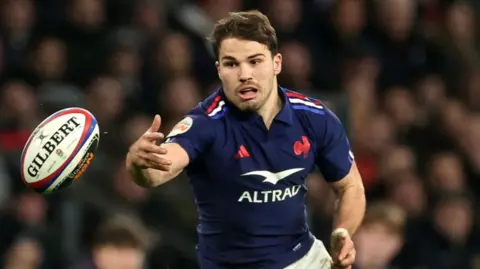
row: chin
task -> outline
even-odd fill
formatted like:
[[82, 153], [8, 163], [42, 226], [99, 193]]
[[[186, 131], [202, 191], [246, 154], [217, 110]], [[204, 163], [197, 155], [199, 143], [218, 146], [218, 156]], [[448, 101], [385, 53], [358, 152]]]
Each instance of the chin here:
[[237, 108], [241, 110], [241, 111], [254, 112], [258, 110], [260, 106], [259, 107], [259, 102], [255, 100], [248, 100], [250, 101], [246, 101], [240, 102], [236, 104]]

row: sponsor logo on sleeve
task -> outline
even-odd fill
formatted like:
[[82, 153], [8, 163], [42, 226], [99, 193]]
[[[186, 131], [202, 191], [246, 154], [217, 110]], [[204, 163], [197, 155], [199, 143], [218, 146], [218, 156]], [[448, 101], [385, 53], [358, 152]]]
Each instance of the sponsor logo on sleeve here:
[[176, 124], [171, 131], [167, 136], [167, 138], [169, 138], [185, 133], [192, 127], [193, 123], [193, 119], [190, 117], [185, 117], [184, 119]]

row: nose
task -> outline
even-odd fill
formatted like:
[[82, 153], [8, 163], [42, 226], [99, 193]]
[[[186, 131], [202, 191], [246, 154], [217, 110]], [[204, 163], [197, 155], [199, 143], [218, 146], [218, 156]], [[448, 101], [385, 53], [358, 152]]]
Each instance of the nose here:
[[251, 67], [250, 67], [246, 64], [241, 64], [239, 70], [239, 81], [243, 83], [244, 83], [252, 79], [252, 71]]

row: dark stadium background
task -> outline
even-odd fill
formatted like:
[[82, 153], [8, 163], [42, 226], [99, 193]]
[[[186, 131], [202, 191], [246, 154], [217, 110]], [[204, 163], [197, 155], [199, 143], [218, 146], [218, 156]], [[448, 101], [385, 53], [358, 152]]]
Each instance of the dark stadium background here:
[[[150, 243], [144, 268], [195, 269], [196, 212], [187, 179], [183, 176], [155, 190], [146, 190], [135, 186], [124, 171], [123, 161], [129, 145], [147, 129], [155, 113], [162, 113], [164, 133], [191, 108], [218, 86], [213, 56], [204, 38], [212, 29], [212, 22], [232, 11], [257, 8], [265, 12], [278, 31], [284, 63], [280, 81], [282, 85], [322, 99], [342, 118], [348, 131], [365, 184], [370, 208], [365, 222], [355, 237], [359, 269], [411, 268], [456, 269], [480, 268], [480, 252], [478, 203], [474, 200], [480, 193], [480, 98], [479, 1], [413, 0], [202, 0], [196, 1], [162, 0], [0, 0], [0, 266], [7, 269], [93, 268], [89, 260], [90, 248], [98, 237], [97, 227], [109, 218], [121, 216], [130, 220], [119, 221], [140, 239], [146, 237]], [[81, 106], [93, 112], [99, 121], [102, 134], [99, 151], [88, 171], [75, 186], [64, 192], [46, 197], [27, 191], [19, 177], [19, 154], [32, 128], [52, 112], [70, 106]], [[334, 196], [319, 174], [308, 179], [311, 226], [316, 236], [328, 241]]]

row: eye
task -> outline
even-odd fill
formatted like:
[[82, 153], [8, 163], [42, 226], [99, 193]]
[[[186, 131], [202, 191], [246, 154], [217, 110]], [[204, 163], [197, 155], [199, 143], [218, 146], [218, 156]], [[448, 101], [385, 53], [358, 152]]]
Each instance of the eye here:
[[254, 59], [249, 62], [253, 65], [255, 65], [259, 64], [263, 61], [261, 59]]
[[235, 62], [225, 62], [223, 65], [226, 67], [235, 67], [239, 65]]

